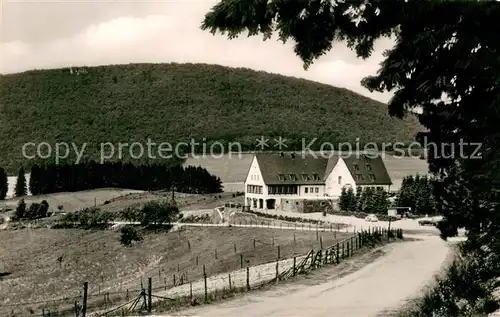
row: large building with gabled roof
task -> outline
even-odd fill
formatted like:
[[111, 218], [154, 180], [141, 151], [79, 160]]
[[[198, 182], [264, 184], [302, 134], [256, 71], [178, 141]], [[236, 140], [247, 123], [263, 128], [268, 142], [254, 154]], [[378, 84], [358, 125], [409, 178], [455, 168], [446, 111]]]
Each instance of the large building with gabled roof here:
[[293, 206], [297, 205], [301, 202], [310, 200], [335, 201], [340, 197], [342, 189], [351, 187], [356, 193], [357, 188], [372, 187], [385, 189], [388, 193], [392, 182], [381, 156], [358, 154], [345, 157], [333, 154], [327, 157], [281, 152], [283, 153], [259, 153], [254, 156], [245, 181], [245, 207], [253, 209], [282, 210], [294, 210]]

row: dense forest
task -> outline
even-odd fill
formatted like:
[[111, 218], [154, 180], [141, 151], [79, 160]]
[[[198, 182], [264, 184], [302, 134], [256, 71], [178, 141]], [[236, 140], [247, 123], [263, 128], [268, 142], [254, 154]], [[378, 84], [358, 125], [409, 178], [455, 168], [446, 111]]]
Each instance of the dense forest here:
[[184, 168], [180, 165], [153, 164], [147, 165], [135, 165], [130, 163], [112, 162], [101, 164], [94, 162], [88, 162], [77, 165], [63, 165], [49, 164], [41, 166], [32, 165], [29, 186], [30, 192], [35, 195], [67, 191], [71, 192], [92, 189], [109, 187], [142, 190], [149, 190], [174, 189], [179, 192], [192, 193], [217, 193], [222, 191], [222, 182], [218, 177], [211, 175], [205, 168], [190, 166]]
[[[287, 150], [302, 150], [302, 137], [308, 143], [314, 138], [318, 138], [312, 149], [319, 149], [321, 141], [328, 141], [335, 145], [344, 142], [384, 142], [413, 142], [416, 133], [423, 129], [412, 114], [402, 121], [388, 115], [386, 105], [348, 90], [306, 80], [244, 69], [202, 64], [173, 64], [137, 64], [43, 70], [38, 70], [0, 76], [0, 136], [0, 165], [4, 167], [9, 175], [15, 175], [22, 164], [29, 169], [32, 162], [23, 157], [22, 149], [24, 144], [47, 142], [53, 149], [49, 156], [47, 147], [42, 148], [46, 163], [55, 160], [55, 144], [62, 141], [69, 144], [69, 154], [65, 161], [74, 164], [76, 155], [73, 145], [80, 149], [86, 144], [83, 159], [100, 160], [100, 144], [108, 142], [115, 145], [115, 152], [111, 159], [147, 163], [160, 161], [147, 154], [131, 161], [129, 148], [125, 148], [120, 158], [116, 144], [139, 142], [145, 146], [148, 138], [155, 143], [169, 142], [173, 144], [193, 138], [201, 144], [194, 148], [194, 152], [203, 152], [202, 142], [240, 143], [243, 150], [256, 150], [256, 138], [262, 136], [287, 138]], [[27, 148], [28, 155], [35, 154], [35, 145]], [[182, 152], [192, 152], [191, 147], [182, 147]], [[221, 151], [216, 146], [214, 152]], [[154, 146], [152, 152], [157, 154]]]

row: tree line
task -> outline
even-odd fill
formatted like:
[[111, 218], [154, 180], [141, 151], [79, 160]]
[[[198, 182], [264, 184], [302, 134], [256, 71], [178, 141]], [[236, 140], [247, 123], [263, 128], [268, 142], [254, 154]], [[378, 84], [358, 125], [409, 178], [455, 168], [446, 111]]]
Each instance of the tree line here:
[[407, 176], [403, 178], [401, 187], [396, 198], [396, 205], [402, 207], [411, 207], [412, 212], [420, 215], [427, 214], [433, 214], [437, 213], [436, 199], [434, 193], [434, 184], [435, 180], [426, 176], [421, 176], [417, 174], [416, 176]]
[[[62, 165], [52, 164], [36, 165], [31, 166], [29, 184], [26, 181], [24, 167], [19, 170], [14, 196], [19, 197], [25, 196], [29, 190], [32, 195], [46, 194], [60, 192], [71, 192], [109, 187], [151, 191], [153, 190], [172, 189], [179, 192], [201, 194], [222, 192], [222, 183], [220, 178], [209, 173], [205, 168], [192, 166], [184, 167], [180, 164], [165, 163], [161, 164], [135, 165], [131, 163], [113, 162], [108, 162], [101, 164], [93, 161], [80, 164], [68, 164]], [[8, 188], [8, 182], [7, 175], [4, 170], [0, 168], [0, 199], [5, 199]]]
[[390, 203], [388, 198], [388, 193], [381, 188], [376, 188], [368, 187], [364, 189], [362, 187], [358, 187], [355, 194], [352, 187], [347, 189], [342, 187], [341, 195], [339, 199], [339, 207], [341, 211], [361, 212], [382, 214], [387, 212]]

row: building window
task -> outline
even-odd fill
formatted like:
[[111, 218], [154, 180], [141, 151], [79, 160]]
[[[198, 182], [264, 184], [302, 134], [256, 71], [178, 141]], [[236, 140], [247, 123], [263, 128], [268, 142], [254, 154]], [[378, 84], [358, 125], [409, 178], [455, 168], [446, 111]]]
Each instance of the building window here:
[[376, 190], [383, 190], [383, 188], [384, 187], [380, 186], [375, 187], [378, 189]]
[[361, 174], [356, 174], [357, 180], [360, 180], [358, 181], [363, 180], [364, 180], [363, 175]]
[[370, 165], [368, 164], [366, 164], [366, 169], [369, 171], [373, 170], [372, 169]]
[[338, 184], [341, 185], [342, 183], [342, 176], [338, 176]]
[[289, 177], [291, 181], [296, 181], [297, 179], [296, 175], [294, 174], [289, 174]]
[[260, 194], [264, 193], [263, 192], [263, 187], [261, 186], [251, 185], [247, 185], [247, 193]]
[[284, 181], [286, 179], [284, 174], [278, 174], [278, 177], [280, 181]]
[[353, 167], [355, 171], [359, 171], [359, 166], [356, 164], [354, 164]]
[[312, 187], [310, 187], [310, 193], [313, 193], [314, 192], [314, 188]]
[[303, 174], [301, 175], [302, 179], [302, 180], [307, 181], [308, 179], [308, 178], [307, 174]]
[[305, 187], [305, 194], [309, 193], [308, 192], [308, 187]]
[[370, 179], [373, 183], [375, 180], [375, 175], [373, 174], [369, 174]]
[[315, 187], [315, 193], [319, 193], [319, 187]]
[[320, 179], [319, 174], [313, 174], [313, 180], [319, 181]]

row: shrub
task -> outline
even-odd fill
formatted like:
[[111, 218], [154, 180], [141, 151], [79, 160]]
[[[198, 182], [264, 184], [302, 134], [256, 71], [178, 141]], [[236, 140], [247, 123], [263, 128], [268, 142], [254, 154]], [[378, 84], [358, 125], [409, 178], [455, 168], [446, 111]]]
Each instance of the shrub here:
[[143, 237], [139, 233], [133, 226], [129, 226], [127, 225], [121, 229], [120, 239], [120, 243], [125, 246], [131, 246], [134, 241], [139, 242], [143, 240]]
[[63, 217], [59, 226], [56, 227], [79, 227], [85, 229], [101, 228], [105, 228], [109, 226], [111, 221], [114, 220], [115, 216], [112, 212], [102, 211], [96, 207], [90, 207], [68, 214]]
[[14, 218], [18, 220], [24, 218], [26, 214], [26, 204], [24, 200], [25, 199], [20, 199], [16, 208]]
[[64, 209], [63, 205], [58, 205], [57, 208], [60, 212], [61, 211]]

